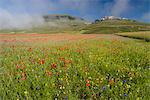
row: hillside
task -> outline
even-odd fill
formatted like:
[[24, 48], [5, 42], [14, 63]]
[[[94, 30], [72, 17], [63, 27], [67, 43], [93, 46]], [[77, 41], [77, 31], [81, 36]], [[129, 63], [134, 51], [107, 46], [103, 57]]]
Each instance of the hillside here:
[[83, 25], [87, 24], [87, 21], [86, 21], [82, 18], [72, 16], [68, 15], [60, 14], [49, 14], [51, 15], [47, 15], [43, 16], [43, 17], [45, 21], [46, 26], [49, 26], [53, 28], [55, 27], [59, 28], [57, 27], [61, 28], [66, 27], [68, 28], [69, 27], [77, 27], [77, 26], [81, 27]]
[[43, 24], [38, 26], [39, 27], [35, 27], [33, 26], [32, 28], [24, 29], [6, 29], [0, 30], [0, 33], [57, 33], [62, 32], [60, 33], [67, 32], [72, 32], [80, 30], [83, 26], [86, 26], [90, 23], [82, 18], [72, 16], [68, 15], [60, 14], [50, 14], [48, 15], [43, 16], [43, 22], [44, 20]]
[[131, 20], [106, 20], [104, 21], [100, 21], [96, 23], [86, 26], [80, 30], [82, 32], [80, 33], [87, 34], [101, 34], [99, 33], [108, 34], [117, 33], [126, 32], [130, 32], [145, 31], [149, 31], [150, 29], [150, 24], [144, 23], [139, 22]]
[[114, 33], [117, 35], [130, 38], [139, 39], [144, 40], [148, 42], [150, 42], [150, 31], [144, 31], [142, 32], [132, 32], [118, 33]]
[[[115, 20], [108, 20], [106, 17], [106, 20], [100, 21], [97, 22], [92, 24], [89, 22], [83, 19], [83, 18], [71, 16], [72, 15], [56, 14], [50, 14], [42, 17], [44, 22], [40, 25], [38, 27], [32, 26], [31, 28], [23, 29], [6, 29], [0, 30], [0, 33], [74, 33], [91, 34], [110, 34], [114, 33], [129, 32], [146, 31], [150, 31], [150, 24], [139, 22], [132, 20], [120, 20], [122, 19], [117, 20], [118, 17], [115, 17]], [[111, 15], [110, 17], [112, 17]]]

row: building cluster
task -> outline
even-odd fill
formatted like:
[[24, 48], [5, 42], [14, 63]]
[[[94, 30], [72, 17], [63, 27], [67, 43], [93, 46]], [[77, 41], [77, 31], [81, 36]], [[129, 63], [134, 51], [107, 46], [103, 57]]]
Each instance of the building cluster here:
[[105, 17], [101, 18], [101, 21], [108, 20], [129, 20], [126, 18], [119, 17], [111, 16], [103, 16]]

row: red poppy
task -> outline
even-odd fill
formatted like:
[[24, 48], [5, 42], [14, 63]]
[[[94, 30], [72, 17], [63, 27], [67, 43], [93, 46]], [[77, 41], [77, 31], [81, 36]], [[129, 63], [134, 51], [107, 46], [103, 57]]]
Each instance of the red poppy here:
[[26, 76], [25, 72], [23, 72], [21, 73], [22, 77], [25, 77]]
[[52, 72], [48, 71], [46, 72], [47, 76], [52, 76]]
[[27, 67], [25, 66], [21, 68], [23, 70]]
[[86, 83], [86, 86], [89, 87], [91, 85], [88, 83]]
[[21, 68], [21, 66], [17, 65], [16, 68], [17, 69]]
[[59, 48], [60, 51], [62, 51], [66, 49], [62, 47], [63, 48]]
[[65, 61], [65, 58], [64, 57], [60, 57], [59, 60], [64, 61]]
[[26, 77], [22, 77], [21, 80], [26, 80]]
[[38, 64], [44, 64], [45, 62], [45, 60], [43, 59], [39, 61]]
[[41, 61], [39, 61], [38, 64], [41, 64]]
[[50, 66], [55, 69], [57, 66], [55, 63]]
[[114, 79], [110, 79], [112, 80], [109, 80], [109, 84], [112, 85], [114, 84]]
[[45, 62], [45, 60], [43, 58], [41, 61], [41, 64], [44, 64]]
[[90, 80], [88, 79], [87, 78], [86, 83], [90, 83]]
[[72, 62], [71, 60], [65, 60], [65, 64], [68, 64]]

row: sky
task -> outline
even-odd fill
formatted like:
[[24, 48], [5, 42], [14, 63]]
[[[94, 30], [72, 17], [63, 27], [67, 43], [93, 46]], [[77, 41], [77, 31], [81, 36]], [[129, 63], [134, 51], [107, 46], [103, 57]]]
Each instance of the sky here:
[[140, 21], [146, 22], [150, 22], [150, 0], [0, 0], [0, 29], [10, 27], [28, 27], [32, 23], [36, 25], [43, 23], [43, 21], [40, 16], [42, 15], [51, 14], [69, 14], [75, 16], [81, 17], [85, 19], [90, 21], [94, 21], [95, 19], [99, 19], [104, 16], [108, 16], [110, 15], [123, 17], [133, 19]]

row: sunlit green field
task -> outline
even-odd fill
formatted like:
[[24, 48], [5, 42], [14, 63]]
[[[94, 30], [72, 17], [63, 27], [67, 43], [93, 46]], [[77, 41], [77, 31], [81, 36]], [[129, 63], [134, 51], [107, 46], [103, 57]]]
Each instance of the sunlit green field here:
[[131, 32], [119, 33], [115, 33], [118, 35], [131, 38], [142, 39], [146, 41], [150, 41], [150, 31], [145, 31], [141, 32]]
[[86, 34], [111, 34], [118, 33], [127, 32], [131, 32], [146, 31], [150, 31], [150, 24], [146, 23], [143, 23], [130, 20], [108, 20], [104, 21], [100, 21], [94, 24], [89, 24], [91, 25], [86, 26], [83, 28], [82, 29], [81, 33]]
[[43, 45], [42, 43], [28, 43], [24, 44], [20, 43], [7, 43], [1, 44], [0, 57], [1, 62], [0, 67], [0, 99], [3, 100], [60, 100], [62, 99], [67, 100], [78, 100], [82, 99], [101, 100], [120, 100], [124, 99], [129, 100], [146, 100], [150, 99], [150, 77], [150, 46], [149, 42], [137, 41], [133, 40], [113, 39], [104, 39], [95, 38], [97, 39], [81, 40], [70, 42], [67, 41], [63, 42], [47, 43]]

